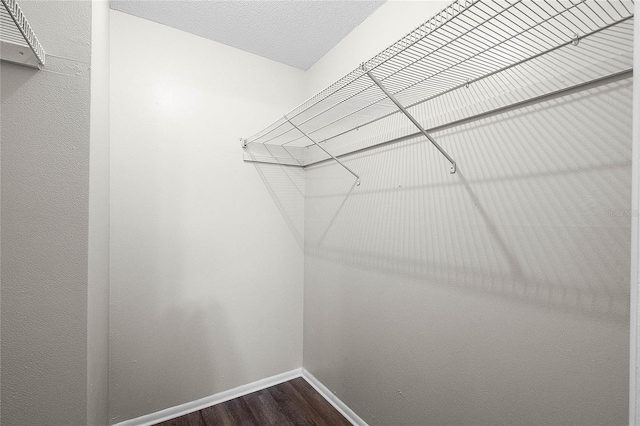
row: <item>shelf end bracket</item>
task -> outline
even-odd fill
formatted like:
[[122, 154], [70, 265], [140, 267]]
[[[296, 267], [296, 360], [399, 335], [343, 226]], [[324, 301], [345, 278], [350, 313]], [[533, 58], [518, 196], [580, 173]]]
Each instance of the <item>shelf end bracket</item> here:
[[373, 75], [371, 71], [367, 69], [366, 65], [362, 64], [360, 68], [365, 73], [369, 76], [369, 77], [398, 108], [420, 131], [440, 152], [451, 164], [450, 170], [450, 174], [456, 173], [457, 167], [455, 160], [441, 147], [431, 135], [427, 133], [423, 126], [417, 121], [395, 97], [393, 94], [391, 94], [378, 78]]

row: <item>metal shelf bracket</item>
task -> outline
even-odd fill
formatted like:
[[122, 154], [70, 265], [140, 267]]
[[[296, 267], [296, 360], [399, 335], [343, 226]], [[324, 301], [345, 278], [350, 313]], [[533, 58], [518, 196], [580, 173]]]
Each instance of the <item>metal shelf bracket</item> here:
[[450, 174], [456, 173], [457, 169], [456, 163], [452, 158], [436, 141], [432, 136], [428, 134], [424, 128], [405, 108], [384, 86], [379, 79], [374, 76], [371, 71], [367, 69], [366, 65], [362, 64], [360, 68], [364, 72], [369, 76], [369, 77], [383, 92], [398, 108], [419, 130], [440, 152], [451, 164]]
[[572, 43], [574, 46], [578, 46], [580, 42], [580, 37], [578, 33], [575, 33], [573, 38]]
[[360, 184], [360, 178], [358, 174], [357, 174], [332, 154], [329, 152], [317, 142], [295, 124], [285, 115], [282, 117], [288, 122], [303, 135], [324, 152], [354, 176], [356, 177], [356, 185], [359, 186]]
[[16, 0], [0, 0], [0, 59], [22, 65], [39, 69], [44, 66], [46, 55], [43, 49], [23, 13]]
[[445, 142], [440, 130], [456, 126], [536, 102], [610, 79], [626, 78], [633, 72], [634, 8], [640, 0], [577, 0], [573, 1], [477, 0], [454, 0], [449, 5], [390, 46], [288, 112], [287, 119], [281, 117], [244, 141], [244, 161], [285, 165], [306, 168], [338, 158], [349, 166], [346, 156], [424, 136], [440, 153], [432, 155], [439, 166], [448, 167], [447, 162], [440, 164], [440, 154], [450, 162], [452, 173], [457, 173], [457, 164], [451, 156], [460, 157], [460, 153]]

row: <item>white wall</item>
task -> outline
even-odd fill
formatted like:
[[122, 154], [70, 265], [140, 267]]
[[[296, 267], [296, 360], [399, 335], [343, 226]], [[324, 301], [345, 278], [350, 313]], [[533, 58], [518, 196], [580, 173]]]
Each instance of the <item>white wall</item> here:
[[2, 422], [8, 425], [59, 424], [87, 424], [87, 318], [89, 154], [91, 3], [86, 1], [62, 2], [21, 1], [20, 5], [49, 56], [46, 68], [40, 71], [0, 62], [1, 112], [1, 193], [2, 315], [0, 332], [2, 336]]
[[[640, 316], [640, 295], [638, 291], [640, 272], [640, 252], [639, 247], [640, 237], [639, 232], [640, 202], [640, 82], [636, 78], [634, 82], [633, 129], [633, 144], [632, 205], [632, 221], [631, 274], [631, 294], [630, 349], [630, 365], [634, 368], [630, 368], [630, 376], [629, 425], [640, 425], [640, 391], [638, 387], [640, 383], [640, 371], [637, 367], [640, 363], [640, 326], [639, 322]], [[640, 69], [640, 26], [635, 25], [634, 48], [634, 69]], [[635, 15], [640, 14], [640, 3], [635, 2]]]
[[448, 5], [451, 1], [415, 0], [387, 0], [381, 7], [372, 14], [337, 45], [307, 71], [308, 83], [308, 97], [320, 91], [353, 70], [362, 63], [370, 59], [414, 29]]
[[110, 418], [114, 423], [197, 399], [301, 366], [302, 360], [302, 298], [303, 264], [302, 235], [304, 178], [301, 170], [243, 163], [239, 137], [248, 137], [303, 100], [306, 86], [304, 72], [195, 36], [118, 12], [111, 13], [111, 204]]
[[[460, 172], [449, 176], [446, 164], [430, 145], [419, 138], [343, 159], [361, 176], [362, 185], [354, 188], [352, 176], [331, 162], [307, 169], [305, 215], [304, 366], [369, 424], [623, 424], [627, 422], [628, 389], [631, 151], [631, 80], [625, 79], [439, 132], [433, 135], [457, 161]], [[444, 4], [386, 3], [310, 70], [310, 92], [315, 92], [367, 59], [360, 54], [368, 48], [377, 52], [406, 32], [411, 20], [423, 21]]]
[[109, 276], [109, 210], [109, 171], [109, 128], [110, 124], [109, 115], [109, 53], [110, 49], [109, 34], [109, 2], [105, 0], [92, 0], [91, 80], [91, 128], [89, 200], [88, 291], [87, 324], [88, 333], [87, 342], [88, 359], [87, 363], [87, 423], [91, 425], [109, 425], [108, 410], [108, 372]]

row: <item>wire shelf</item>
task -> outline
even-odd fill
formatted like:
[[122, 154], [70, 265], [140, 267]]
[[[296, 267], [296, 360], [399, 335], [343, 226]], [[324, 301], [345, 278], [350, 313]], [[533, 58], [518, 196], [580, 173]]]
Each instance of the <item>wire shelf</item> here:
[[39, 68], [45, 64], [45, 53], [43, 49], [16, 1], [17, 0], [0, 0], [2, 6], [0, 6], [0, 59], [36, 68]]
[[[339, 156], [377, 145], [420, 135], [411, 121], [412, 116], [427, 130], [553, 93], [586, 84], [592, 81], [631, 72], [633, 64], [633, 0], [457, 0], [397, 42], [361, 66], [294, 109], [259, 133], [243, 141], [245, 160], [305, 167], [330, 158], [326, 152]], [[389, 94], [407, 111], [401, 111]]]

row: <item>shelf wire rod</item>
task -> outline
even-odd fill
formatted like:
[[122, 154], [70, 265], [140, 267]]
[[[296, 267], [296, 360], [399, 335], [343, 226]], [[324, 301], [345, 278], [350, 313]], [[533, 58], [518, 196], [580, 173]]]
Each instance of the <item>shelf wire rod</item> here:
[[[447, 41], [448, 42], [446, 42], [438, 48], [446, 47], [446, 45], [447, 43], [451, 43], [451, 39], [447, 39]], [[440, 28], [443, 32], [445, 29], [449, 29], [445, 26], [441, 28]], [[397, 58], [392, 58], [388, 61], [390, 62], [391, 59], [395, 59]], [[431, 35], [434, 36], [434, 34]], [[460, 16], [462, 16], [461, 14]], [[480, 23], [479, 25], [481, 25]], [[424, 56], [423, 54], [422, 56]], [[455, 62], [454, 63], [455, 65]], [[401, 69], [402, 71], [402, 68]]]
[[[603, 46], [598, 48], [602, 50], [607, 49], [620, 48], [621, 43], [618, 38], [611, 38], [603, 37], [602, 40], [593, 41], [593, 45]], [[633, 47], [633, 45], [629, 43], [628, 47]]]
[[[429, 78], [433, 78], [433, 76], [435, 76], [443, 72], [441, 71], [438, 73], [436, 73], [428, 77], [421, 80], [420, 82], [423, 81], [427, 80]], [[320, 113], [315, 116], [306, 121], [308, 121], [320, 115]], [[381, 98], [380, 98], [376, 101], [378, 102], [386, 98], [383, 98], [385, 97]], [[449, 67], [450, 69], [454, 68], [455, 65], [453, 65]], [[404, 88], [408, 87], [412, 87], [414, 85], [408, 85]], [[459, 64], [463, 62], [464, 61], [460, 61], [456, 64]], [[354, 112], [358, 113], [360, 110]], [[370, 106], [371, 105], [367, 105], [366, 107]], [[491, 70], [491, 68], [487, 68], [490, 70]], [[468, 60], [468, 58], [464, 60]], [[443, 70], [446, 71], [448, 70]]]
[[[534, 45], [540, 44], [540, 38], [546, 39], [551, 45], [558, 43], [558, 33], [562, 34], [561, 39], [573, 36], [574, 32], [567, 29], [565, 24], [561, 24], [559, 21], [563, 16], [564, 13], [570, 13], [572, 8], [577, 8], [582, 3], [572, 4], [570, 8], [561, 9], [554, 14], [549, 14], [549, 12], [545, 10], [546, 18], [543, 17], [523, 3], [522, 6], [528, 9], [532, 13], [541, 19], [540, 24], [530, 29], [535, 29], [539, 36], [534, 38], [533, 41]], [[521, 28], [520, 24], [506, 17], [512, 24], [517, 26], [520, 30], [519, 34], [522, 34], [522, 38], [525, 38], [525, 33], [528, 33], [530, 25], [520, 17], [514, 16], [514, 18], [524, 22], [525, 29]], [[531, 17], [527, 12], [518, 8], [519, 11], [530, 19], [536, 21], [536, 19]], [[551, 26], [555, 31], [555, 32], [546, 27]], [[560, 29], [556, 24], [561, 25]]]
[[[418, 30], [428, 25], [426, 23], [420, 26], [415, 30], [405, 35], [403, 39], [373, 58], [367, 62], [368, 66], [373, 70], [408, 49], [428, 36], [432, 36], [435, 32], [454, 21], [454, 19], [465, 13], [473, 13], [473, 8], [479, 4], [480, 4], [481, 0], [470, 0], [471, 4], [468, 5], [457, 11], [449, 16], [449, 10], [456, 5], [459, 5], [459, 2], [453, 4], [448, 6], [435, 16], [441, 17], [443, 12], [447, 10], [447, 19], [443, 22], [439, 22], [435, 28], [431, 28], [432, 19], [428, 21], [429, 27], [422, 35], [405, 46], [400, 47], [397, 45]], [[395, 50], [392, 55], [384, 59], [381, 59], [383, 55], [389, 55], [391, 48]], [[372, 64], [378, 62], [374, 65]]]
[[[603, 84], [603, 82], [614, 81], [624, 78], [628, 78], [633, 76], [633, 68], [629, 68], [609, 75], [599, 77], [589, 81], [579, 83], [543, 94], [537, 95], [489, 110], [480, 112], [456, 121], [449, 122], [435, 126], [431, 131], [438, 131], [458, 126], [469, 122], [483, 119], [497, 114], [524, 106], [538, 103], [546, 99], [561, 96], [565, 93], [570, 93], [585, 87]], [[384, 146], [396, 143], [421, 136], [421, 132], [411, 133], [400, 137], [357, 149], [343, 155], [350, 156], [368, 151]], [[329, 161], [328, 159], [312, 161], [304, 166], [311, 167]]]
[[[469, 34], [474, 32], [478, 28], [488, 24], [491, 19], [495, 19], [502, 14], [506, 13], [511, 8], [515, 6], [523, 0], [518, 0], [502, 10], [498, 11], [492, 9], [493, 15], [489, 14], [491, 18], [485, 19], [470, 28], [463, 28], [461, 34], [453, 38], [449, 37], [445, 38], [441, 45], [434, 49], [431, 53], [416, 60], [413, 62], [418, 62], [423, 60], [445, 48], [458, 39], [464, 37]], [[438, 29], [441, 33], [451, 29], [449, 26], [462, 27], [457, 23], [448, 22], [452, 25], [444, 25]], [[434, 32], [430, 34], [430, 39], [437, 39], [441, 34]], [[394, 59], [398, 56], [393, 56], [384, 61], [386, 62]], [[466, 14], [460, 14], [456, 19], [462, 18]], [[382, 82], [389, 76], [381, 77]], [[371, 71], [376, 68], [370, 68]], [[392, 73], [401, 71], [401, 69]], [[471, 17], [474, 14], [470, 13]], [[407, 66], [411, 66], [411, 62], [410, 64]], [[402, 50], [407, 50], [406, 48]], [[381, 64], [377, 66], [383, 65]]]
[[[513, 35], [504, 31], [500, 28], [496, 26], [495, 28], [483, 28], [474, 33], [474, 38], [480, 39], [485, 41], [488, 46], [497, 46], [494, 48], [498, 49], [502, 46], [501, 42], [510, 38]], [[520, 41], [518, 48], [521, 50], [529, 51], [539, 49], [540, 45], [538, 42], [536, 45], [532, 45], [525, 39]], [[507, 51], [510, 49], [506, 49]]]
[[[311, 117], [309, 120], [314, 118], [315, 117]], [[321, 114], [317, 114], [316, 116], [320, 115]], [[575, 5], [574, 4], [574, 6], [575, 6]], [[554, 10], [555, 10], [555, 9], [554, 8]], [[410, 86], [409, 85], [409, 87], [410, 87]], [[308, 120], [307, 119], [307, 121], [308, 121]]]
[[[555, 19], [563, 13], [565, 13], [567, 9], [562, 10], [554, 15], [550, 15], [541, 21], [536, 21], [520, 9], [516, 7], [516, 10], [520, 12], [536, 22], [536, 25], [528, 25], [524, 21], [524, 26], [513, 20], [515, 19], [523, 20], [512, 13], [513, 19], [509, 15], [505, 14], [500, 17], [509, 22], [505, 23], [498, 19], [492, 22], [492, 25], [497, 28], [496, 21], [501, 24], [506, 26], [511, 30], [516, 32], [511, 34], [508, 39], [517, 38], [528, 40], [525, 38], [529, 35], [528, 33], [534, 30], [538, 31], [540, 35], [549, 41], [551, 45], [557, 43], [557, 39], [553, 39], [547, 34], [542, 32], [539, 27], [544, 28], [543, 25], [548, 23]], [[541, 41], [538, 37], [534, 37], [533, 46], [539, 45]], [[577, 7], [577, 3], [571, 6], [573, 7]], [[488, 4], [487, 7], [492, 8]]]
[[[578, 8], [576, 10], [582, 13], [587, 20], [591, 21], [592, 25], [593, 24], [597, 29], [598, 25], [587, 13], [585, 13], [582, 9]], [[572, 13], [583, 25], [590, 29], [592, 28], [589, 24], [582, 20], [582, 18], [575, 13]], [[587, 5], [586, 1], [581, 4]]]
[[[611, 8], [616, 12], [619, 13], [619, 10], [614, 7]], [[450, 26], [448, 25], [443, 26], [447, 28]], [[553, 25], [551, 25], [555, 27], [555, 28], [559, 28], [557, 26]], [[627, 10], [625, 5], [622, 6]], [[545, 3], [547, 4], [549, 3], [545, 0]], [[462, 14], [459, 16], [461, 17], [464, 15]], [[553, 10], [556, 10], [554, 6]], [[561, 18], [565, 19], [567, 18], [563, 17]], [[572, 13], [572, 15], [576, 15], [574, 14]], [[452, 24], [451, 27], [453, 27]], [[522, 49], [522, 47], [519, 48]], [[447, 23], [448, 24], [451, 22]], [[452, 72], [451, 74], [453, 74]]]
[[[379, 66], [396, 57], [399, 53], [404, 51], [426, 37], [426, 35], [421, 38], [406, 46], [401, 49], [392, 56], [386, 59], [372, 68], [372, 70]], [[350, 97], [341, 101], [338, 103], [320, 112], [314, 116], [301, 123], [301, 125], [322, 114], [328, 110], [358, 94], [372, 86], [370, 86], [356, 93]], [[518, 0], [511, 4], [506, 8], [497, 12], [493, 17], [502, 14], [519, 3], [524, 0]], [[448, 24], [453, 21], [448, 21], [430, 32], [431, 37], [435, 37], [436, 31], [440, 31]], [[436, 51], [445, 47], [453, 41], [450, 39], [445, 39], [442, 45], [435, 49], [432, 54]], [[470, 8], [479, 2], [475, 2], [466, 9], [461, 12], [458, 16], [471, 9]], [[487, 22], [486, 20], [477, 25], [480, 26], [485, 25]], [[424, 57], [413, 62], [417, 62], [425, 59]], [[470, 32], [474, 30], [474, 28], [472, 28], [466, 32]], [[455, 66], [456, 62], [451, 66]], [[406, 66], [402, 67], [406, 69]]]
[[[628, 9], [625, 5], [624, 2], [621, 1], [620, 3], [627, 13], [628, 14], [632, 14], [633, 12]], [[634, 0], [631, 0], [631, 4], [633, 5], [634, 4]], [[615, 7], [614, 8], [612, 3], [612, 7], [619, 13]], [[632, 5], [632, 9], [633, 11], [633, 7]]]
[[[463, 15], [461, 15], [458, 17], [460, 21], [464, 21], [464, 17], [473, 21], [477, 24], [478, 22], [473, 15], [469, 14], [469, 16]], [[489, 6], [489, 8], [493, 13], [496, 17], [499, 13], [493, 8]], [[503, 32], [505, 31], [500, 28], [501, 27], [495, 26], [495, 29], [499, 30]], [[522, 31], [522, 28], [518, 25], [516, 25], [519, 30]], [[486, 13], [490, 16], [491, 16], [491, 14], [484, 11]], [[507, 17], [506, 19], [510, 21], [512, 21]], [[480, 31], [480, 28], [478, 28], [478, 31]], [[465, 22], [467, 25], [469, 24]]]
[[245, 144], [255, 143], [264, 144], [269, 142], [274, 139], [283, 135], [290, 131], [294, 129], [288, 129], [281, 133], [264, 141], [258, 142], [261, 139], [274, 132], [281, 127], [287, 124], [287, 122], [281, 118], [278, 119], [271, 124], [263, 131], [256, 135], [252, 136], [253, 139], [249, 138], [245, 140]]
[[628, 26], [621, 26], [620, 28], [616, 27], [613, 28], [607, 33], [623, 39], [627, 39], [626, 38], [629, 32], [629, 30]]
[[[491, 39], [486, 33], [485, 28], [478, 28], [473, 34], [474, 37], [468, 37], [464, 42], [469, 45], [472, 45], [478, 51], [483, 51], [492, 46], [498, 45], [501, 40], [493, 35]], [[461, 47], [454, 47], [452, 44], [451, 50], [457, 49], [461, 49]], [[463, 43], [459, 40], [460, 44]]]
[[500, 52], [501, 45], [495, 48], [487, 50], [485, 47], [477, 51], [454, 49], [453, 46], [450, 50], [455, 53], [456, 52], [464, 52], [464, 54], [471, 56], [471, 52], [475, 53], [478, 52], [482, 52], [481, 55], [492, 59], [491, 64], [492, 64], [491, 68], [495, 68], [494, 63], [499, 61], [504, 63], [499, 65], [503, 66], [509, 63], [513, 62], [513, 56], [519, 55], [520, 56], [527, 56], [524, 52], [520, 52], [515, 45], [511, 50], [511, 55], [508, 56], [504, 53]]
[[[513, 58], [506, 55], [500, 51], [500, 46], [494, 47], [496, 48], [491, 49], [491, 44], [486, 45], [481, 45], [477, 47], [479, 48], [473, 49], [462, 49], [452, 46], [449, 50], [455, 53], [461, 51], [468, 55], [471, 53], [488, 52], [483, 55], [488, 55], [490, 54], [495, 56], [508, 62], [512, 62]], [[513, 48], [509, 53], [513, 56]], [[523, 52], [519, 54], [524, 54]], [[487, 52], [488, 47], [489, 51]], [[493, 45], [495, 46], [495, 42]]]
[[[484, 79], [489, 78], [499, 73], [515, 69], [521, 65], [526, 64], [528, 61], [540, 58], [549, 53], [555, 52], [572, 44], [572, 41], [567, 41], [563, 43], [545, 51], [540, 52], [532, 56], [519, 61], [503, 68], [498, 69], [488, 74], [484, 74], [449, 88], [445, 91], [434, 94], [406, 106], [406, 109], [411, 108], [423, 103], [430, 101], [471, 84], [473, 84]], [[332, 136], [326, 140], [342, 136], [360, 127], [364, 127], [382, 119], [389, 117], [401, 111], [396, 111], [382, 115], [379, 117], [360, 124], [359, 125]], [[608, 25], [583, 36], [583, 38], [589, 37], [602, 31], [612, 28], [633, 18], [632, 14]], [[326, 124], [314, 131], [319, 131], [347, 117], [346, 116]]]
[[[475, 19], [478, 16], [469, 16], [462, 16], [459, 18], [460, 22], [470, 26], [474, 28], [474, 35], [478, 32], [489, 33], [487, 34], [493, 37], [493, 41], [490, 42], [489, 45], [497, 44], [500, 40], [501, 37], [506, 38], [512, 34], [500, 26], [496, 25], [493, 23], [487, 23], [486, 26], [493, 28], [488, 28], [488, 31], [484, 31], [484, 28], [480, 28], [478, 24], [487, 18], [483, 18], [479, 21]], [[471, 22], [470, 24], [465, 20], [470, 20]], [[493, 33], [501, 33], [497, 36]]]
[[[498, 46], [508, 42], [518, 36], [524, 34], [532, 29], [537, 27], [558, 15], [550, 16], [546, 21], [539, 22], [529, 28], [525, 30], [521, 30], [521, 32], [512, 35], [508, 38], [493, 46], [484, 50], [483, 52], [479, 52], [476, 54], [462, 60], [440, 71], [440, 73], [447, 71], [449, 69], [476, 57], [485, 52]], [[417, 84], [429, 78], [433, 78], [434, 74], [423, 79], [411, 85], [407, 86], [407, 88]], [[558, 42], [552, 39], [552, 45]], [[572, 7], [578, 6], [575, 3]], [[517, 4], [516, 2], [511, 5]], [[481, 26], [482, 24], [478, 25]], [[581, 0], [584, 1], [586, 0]]]
[[512, 49], [517, 48], [529, 53], [547, 49], [557, 44], [563, 40], [572, 39], [575, 33], [570, 33], [563, 36], [559, 36], [552, 33], [552, 37], [547, 33], [551, 32], [543, 26], [549, 22], [544, 22], [538, 27], [531, 29], [530, 31], [518, 33], [511, 36], [503, 43], [496, 47], [496, 49], [503, 48], [508, 52]]
[[[586, 7], [603, 23], [601, 24], [606, 24], [607, 22], [601, 14], [595, 11], [591, 5], [592, 4], [586, 3]], [[612, 18], [606, 10], [597, 2], [593, 3], [598, 6], [604, 13], [606, 15], [611, 19], [613, 19]], [[600, 24], [596, 24], [596, 26], [600, 26]]]
[[[292, 115], [292, 118], [297, 116], [302, 113], [333, 95], [339, 92], [346, 87], [352, 86], [355, 82], [363, 76], [362, 74], [358, 72], [359, 76], [355, 76], [357, 71], [354, 70], [333, 85], [341, 85], [325, 95], [321, 95], [326, 89], [314, 95], [311, 99], [320, 96], [321, 98], [313, 101], [312, 105], [305, 105], [307, 101], [301, 104], [292, 110], [293, 111], [300, 109], [302, 110]], [[294, 129], [289, 129], [260, 143], [266, 143], [287, 133]], [[286, 119], [270, 131], [260, 136], [260, 138], [264, 137], [276, 130], [278, 128], [287, 123]], [[300, 137], [284, 144], [292, 143], [302, 138]]]
[[[601, 9], [603, 10], [605, 14], [609, 17], [610, 20], [614, 20], [615, 18], [598, 2], [594, 3]], [[596, 13], [598, 16], [600, 15]]]
[[450, 174], [456, 173], [457, 168], [456, 163], [451, 157], [435, 140], [431, 135], [429, 135], [423, 127], [402, 105], [384, 86], [372, 73], [371, 71], [367, 70], [365, 65], [363, 63], [362, 69], [371, 79], [384, 93], [398, 108], [420, 131], [445, 157], [451, 164]]
[[[337, 102], [313, 116], [302, 122], [301, 125], [307, 122], [345, 102], [370, 88], [374, 87], [372, 84], [368, 84], [363, 88], [356, 86], [352, 88], [348, 89], [347, 94], [344, 98]], [[319, 101], [315, 102], [312, 106], [314, 106], [327, 99], [340, 91], [337, 90]], [[283, 144], [287, 145], [305, 137], [301, 136]], [[364, 76], [364, 73], [352, 81], [352, 83], [343, 87], [348, 87], [360, 78]], [[312, 107], [310, 107], [294, 115], [296, 117], [303, 113]], [[277, 137], [281, 135], [275, 136]]]
[[[285, 119], [279, 124], [274, 123], [274, 128], [260, 136], [258, 139], [264, 138], [271, 133], [275, 132], [279, 128], [288, 123]], [[268, 143], [273, 140], [278, 138], [294, 130], [296, 130], [292, 128], [283, 131], [259, 143]], [[291, 143], [295, 142], [300, 139], [304, 138], [302, 135], [288, 142], [283, 143], [282, 145], [287, 145]], [[306, 111], [304, 110], [297, 114], [296, 116]], [[318, 101], [318, 103], [322, 101]]]
[[[305, 105], [301, 112], [293, 115], [292, 118], [296, 117], [301, 113], [309, 109], [337, 93], [338, 93], [343, 89], [352, 85], [359, 79], [363, 76], [359, 73], [356, 77], [357, 70], [355, 70], [350, 73], [337, 82], [331, 86], [340, 86], [332, 90], [330, 90], [325, 94], [322, 93], [328, 90], [326, 89], [316, 94], [312, 99], [316, 97], [320, 97], [320, 99], [313, 100], [312, 105]], [[299, 109], [303, 104], [293, 110]]]
[[[520, 49], [518, 50], [523, 50], [522, 47], [523, 46], [514, 46]], [[510, 58], [510, 61], [514, 60], [512, 59], [514, 58]], [[487, 53], [485, 56], [489, 56]], [[500, 48], [501, 46], [499, 46], [497, 47]], [[504, 47], [506, 46], [502, 46], [503, 47]], [[495, 50], [494, 48], [493, 50]], [[497, 54], [496, 56], [498, 56]]]
[[341, 166], [344, 168], [354, 176], [356, 177], [356, 185], [359, 186], [360, 184], [360, 178], [358, 174], [357, 174], [332, 154], [329, 152], [317, 142], [301, 129], [295, 124], [285, 115], [284, 118], [286, 120], [295, 128], [314, 144], [333, 159]]
[[[594, 40], [590, 42], [594, 50], [603, 51], [603, 52], [610, 51], [613, 49], [620, 49], [620, 44], [619, 40], [613, 39], [608, 39], [604, 38], [601, 40]], [[582, 51], [579, 53], [584, 53], [584, 56], [593, 57], [593, 55], [589, 55], [590, 51]]]
[[[522, 6], [532, 13], [540, 19], [547, 19], [537, 11], [528, 6], [526, 3], [522, 3]], [[551, 16], [544, 9], [540, 8], [541, 9], [543, 14], [546, 15], [547, 18]], [[557, 31], [559, 29], [550, 21], [550, 25], [554, 27]]]
[[[496, 27], [500, 24], [508, 29], [510, 34], [519, 34], [525, 31], [526, 29], [532, 27], [525, 24], [524, 26], [517, 22], [515, 19], [519, 19], [514, 12], [510, 9], [508, 13], [504, 13], [495, 16], [497, 17], [487, 22], [487, 25], [491, 25]], [[490, 2], [485, 5], [495, 13], [498, 11], [491, 6]], [[513, 8], [517, 11], [522, 13], [515, 3]]]
[[[477, 40], [467, 37], [464, 45], [460, 40], [450, 43], [446, 48], [447, 52], [439, 52], [443, 58], [448, 58], [450, 53], [454, 52], [454, 58], [460, 54], [469, 55], [477, 52], [481, 52], [492, 46], [490, 42], [485, 45], [480, 44]], [[405, 67], [404, 69], [398, 71], [398, 74], [403, 73], [415, 67], [419, 67], [425, 55], [418, 61]], [[442, 62], [440, 59], [438, 63]], [[451, 62], [456, 63], [453, 60]]]
[[[575, 22], [571, 20], [569, 16], [563, 15], [557, 19], [557, 22], [560, 27], [559, 31], [566, 37], [569, 36], [575, 36], [579, 29]], [[569, 35], [566, 35], [568, 31]]]
[[[562, 8], [564, 7], [556, 0], [543, 0], [544, 4], [545, 4], [550, 8], [554, 10], [554, 12], [558, 12], [559, 10], [563, 10]], [[557, 8], [558, 4], [560, 9]]]
[[[377, 101], [370, 104], [366, 105], [366, 107], [371, 106], [371, 105], [376, 103], [386, 98], [382, 97], [384, 98], [378, 98], [375, 100]], [[312, 117], [306, 121], [305, 122], [305, 123], [310, 120], [320, 115], [322, 113], [319, 113], [315, 115], [317, 116]], [[361, 110], [359, 110], [355, 112], [359, 112]], [[409, 87], [412, 85], [408, 85]], [[491, 70], [490, 67], [489, 70]]]
[[46, 55], [44, 50], [40, 44], [32, 29], [15, 0], [0, 0], [0, 2], [4, 7], [17, 28], [23, 37], [27, 45], [33, 52], [41, 66], [45, 66], [45, 61]]
[[[537, 12], [529, 7], [527, 4], [523, 3], [522, 6], [527, 9], [532, 13], [542, 20], [541, 23], [546, 24], [552, 27], [558, 32], [564, 35], [565, 38], [570, 37], [573, 33], [567, 33], [557, 26], [555, 25], [558, 20], [558, 14], [554, 15], [549, 14], [549, 12], [541, 8], [540, 9], [546, 14], [546, 18]], [[547, 28], [543, 25], [540, 25], [539, 32], [546, 38], [551, 40], [553, 44], [557, 43], [557, 34]], [[555, 39], [554, 39], [548, 35], [551, 34], [551, 36], [555, 36]]]
[[414, 106], [421, 103], [419, 102], [416, 103], [411, 105], [412, 106]]

